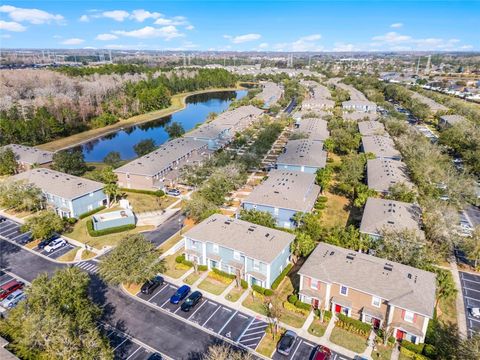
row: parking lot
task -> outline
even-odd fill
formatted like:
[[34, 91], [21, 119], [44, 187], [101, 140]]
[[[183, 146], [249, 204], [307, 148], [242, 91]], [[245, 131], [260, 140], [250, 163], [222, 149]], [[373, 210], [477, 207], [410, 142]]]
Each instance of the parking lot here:
[[[20, 245], [24, 245], [32, 240], [31, 234], [30, 232], [22, 233], [20, 229], [22, 225], [10, 219], [8, 219], [5, 221], [0, 223], [0, 238], [7, 240], [13, 241]], [[68, 252], [75, 247], [67, 242], [67, 245], [48, 253], [43, 249], [36, 247], [33, 250], [43, 255], [51, 258], [56, 259], [60, 257]]]
[[464, 301], [466, 313], [467, 323], [467, 328], [470, 336], [475, 332], [480, 332], [480, 320], [473, 317], [470, 312], [469, 309], [473, 307], [480, 307], [480, 275], [473, 274], [464, 272], [460, 272], [460, 277], [462, 288], [462, 293]]
[[[16, 281], [25, 282], [20, 279], [10, 275], [0, 270], [0, 286], [1, 286], [13, 280], [18, 280]], [[7, 310], [0, 306], [0, 313], [3, 313], [7, 311]]]
[[[275, 360], [295, 359], [296, 360], [308, 360], [313, 358], [315, 347], [318, 345], [311, 342], [300, 337], [298, 337], [295, 342], [293, 346], [289, 356], [282, 355], [277, 352], [275, 352], [272, 358]], [[349, 358], [339, 354], [332, 351], [330, 360], [348, 360]]]
[[152, 304], [177, 315], [185, 319], [249, 348], [256, 349], [264, 335], [267, 323], [263, 321], [206, 298], [204, 298], [189, 312], [180, 311], [180, 305], [174, 305], [169, 302], [170, 297], [176, 292], [177, 287], [168, 283], [163, 284], [165, 285], [158, 287], [151, 295], [137, 294], [138, 297]]

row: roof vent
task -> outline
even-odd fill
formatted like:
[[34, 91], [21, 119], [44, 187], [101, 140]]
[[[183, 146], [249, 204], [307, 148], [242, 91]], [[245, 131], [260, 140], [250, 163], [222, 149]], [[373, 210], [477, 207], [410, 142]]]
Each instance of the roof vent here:
[[350, 253], [348, 254], [347, 254], [346, 258], [349, 260], [353, 260], [355, 259], [355, 255], [357, 254]]
[[336, 253], [333, 251], [332, 251], [330, 252], [330, 256], [332, 256]]
[[384, 270], [388, 271], [392, 271], [393, 269], [393, 265], [388, 263], [385, 263], [384, 268]]
[[412, 274], [410, 273], [407, 274], [408, 279], [411, 279], [412, 278]]
[[223, 222], [227, 225], [231, 225], [229, 224], [232, 222], [228, 221]]

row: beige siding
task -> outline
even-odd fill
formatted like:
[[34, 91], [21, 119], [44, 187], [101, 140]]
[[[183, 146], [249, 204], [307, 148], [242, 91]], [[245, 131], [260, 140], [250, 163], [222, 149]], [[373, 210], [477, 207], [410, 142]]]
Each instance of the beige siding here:
[[414, 322], [411, 323], [406, 321], [402, 318], [402, 309], [398, 308], [395, 308], [394, 311], [392, 319], [392, 324], [399, 323], [403, 323], [407, 325], [408, 326], [412, 326], [419, 330], [421, 333], [423, 328], [424, 320], [424, 316], [417, 314], [414, 318]]

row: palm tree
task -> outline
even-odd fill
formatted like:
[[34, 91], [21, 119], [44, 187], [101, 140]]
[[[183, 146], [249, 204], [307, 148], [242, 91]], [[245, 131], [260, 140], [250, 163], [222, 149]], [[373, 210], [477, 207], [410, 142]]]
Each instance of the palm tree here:
[[438, 270], [436, 280], [437, 286], [436, 295], [435, 310], [437, 311], [440, 300], [445, 300], [450, 298], [456, 295], [458, 291], [453, 280], [452, 274], [446, 270]]
[[105, 185], [104, 190], [105, 194], [108, 196], [109, 202], [109, 206], [110, 204], [110, 202], [113, 198], [113, 202], [116, 202], [119, 194], [119, 186], [115, 183], [109, 183]]

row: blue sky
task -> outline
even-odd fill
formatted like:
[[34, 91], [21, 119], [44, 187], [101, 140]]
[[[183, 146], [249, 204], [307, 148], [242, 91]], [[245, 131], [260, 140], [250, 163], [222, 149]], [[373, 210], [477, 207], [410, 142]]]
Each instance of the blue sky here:
[[316, 51], [395, 50], [458, 50], [463, 51], [480, 50], [480, 1], [247, 1], [78, 1], [74, 0], [54, 1], [16, 1], [2, 0], [0, 7], [0, 44], [2, 48], [96, 48], [119, 49], [186, 50], [215, 50]]

